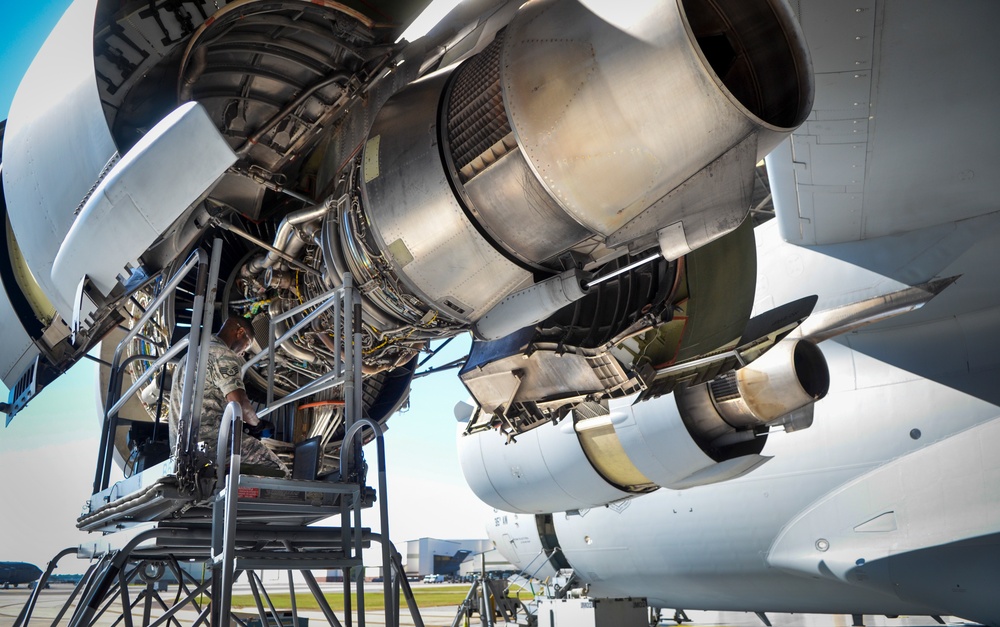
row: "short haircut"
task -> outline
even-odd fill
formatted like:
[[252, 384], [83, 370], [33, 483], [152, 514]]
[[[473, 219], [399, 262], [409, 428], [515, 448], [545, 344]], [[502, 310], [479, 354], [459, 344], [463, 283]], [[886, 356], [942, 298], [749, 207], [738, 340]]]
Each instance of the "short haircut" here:
[[251, 322], [247, 319], [241, 316], [233, 314], [227, 319], [223, 326], [230, 324], [240, 327], [246, 332], [252, 340], [254, 337], [254, 331]]

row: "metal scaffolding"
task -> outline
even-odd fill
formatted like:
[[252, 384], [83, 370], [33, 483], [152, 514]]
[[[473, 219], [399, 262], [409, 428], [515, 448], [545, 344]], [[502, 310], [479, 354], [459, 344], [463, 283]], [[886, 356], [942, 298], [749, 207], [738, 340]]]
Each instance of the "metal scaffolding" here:
[[[117, 348], [113, 359], [93, 495], [77, 527], [121, 538], [118, 547], [91, 556], [91, 565], [52, 624], [58, 624], [68, 615], [71, 627], [92, 625], [112, 612], [125, 627], [171, 625], [248, 626], [248, 620], [232, 611], [232, 587], [242, 577], [249, 585], [259, 625], [300, 625], [293, 573], [298, 571], [328, 624], [341, 627], [365, 626], [365, 595], [362, 553], [374, 541], [381, 544], [385, 626], [398, 626], [400, 601], [405, 597], [415, 625], [423, 625], [402, 569], [401, 558], [389, 540], [384, 441], [378, 423], [362, 417], [360, 295], [348, 274], [341, 286], [271, 321], [270, 343], [253, 361], [267, 357], [298, 328], [326, 311], [336, 320], [334, 340], [341, 349], [333, 370], [299, 390], [273, 402], [273, 367], [268, 368], [268, 405], [259, 415], [319, 391], [339, 386], [343, 388], [345, 437], [341, 449], [339, 471], [328, 476], [288, 479], [241, 474], [242, 415], [238, 402], [226, 406], [215, 460], [198, 449], [198, 432], [222, 243], [216, 239], [210, 260], [204, 250], [196, 250], [164, 286]], [[164, 462], [109, 486], [119, 411], [137, 390], [185, 352], [187, 348], [177, 450]], [[142, 377], [121, 394], [125, 348], [190, 273], [198, 270], [190, 333], [153, 359]], [[311, 570], [336, 568], [343, 573], [344, 608], [340, 616], [332, 609]], [[285, 571], [292, 612], [280, 614], [260, 575], [259, 570]], [[30, 625], [40, 593], [61, 558], [72, 554], [87, 558], [80, 549], [67, 549], [58, 554], [49, 564], [15, 623], [15, 627]], [[359, 435], [367, 428], [374, 433], [378, 455], [378, 491], [368, 486]], [[378, 493], [381, 535], [362, 527], [361, 511], [373, 504]], [[277, 340], [273, 325], [309, 310], [303, 320]], [[200, 563], [211, 576], [199, 581], [180, 565], [186, 562]], [[339, 516], [340, 527], [313, 527], [309, 524], [331, 516]], [[172, 599], [159, 594], [166, 579], [177, 581]]]

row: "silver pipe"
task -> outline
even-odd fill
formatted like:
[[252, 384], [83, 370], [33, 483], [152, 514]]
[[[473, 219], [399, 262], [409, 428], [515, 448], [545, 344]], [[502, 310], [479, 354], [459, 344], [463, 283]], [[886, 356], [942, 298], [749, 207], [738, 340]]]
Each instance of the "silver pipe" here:
[[[201, 292], [206, 286], [207, 278], [204, 266], [208, 261], [207, 254], [199, 247], [200, 266], [198, 280], [198, 285], [192, 307], [191, 327], [188, 338], [189, 342], [184, 380], [182, 384], [177, 444], [179, 450], [186, 453], [192, 450], [196, 441], [197, 428], [200, 424], [200, 416], [193, 415], [192, 398], [194, 388], [196, 360], [201, 347], [200, 336], [201, 329], [198, 322], [203, 316], [204, 297]], [[176, 457], [178, 451], [174, 450], [171, 454]], [[192, 430], [192, 419], [196, 422]], [[196, 435], [192, 440], [192, 431]], [[153, 311], [152, 305], [148, 311]]]
[[[317, 357], [314, 353], [296, 345], [289, 337], [289, 341], [281, 342], [280, 348], [294, 358], [312, 364], [317, 361]], [[271, 302], [269, 309], [276, 312], [277, 316], [283, 313], [282, 308], [281, 299], [276, 299]], [[281, 323], [275, 322], [274, 327], [275, 339], [282, 337], [282, 333], [278, 326]], [[285, 323], [287, 333], [287, 323]]]
[[[271, 252], [280, 257], [301, 271], [311, 274], [321, 276], [320, 272], [313, 268], [308, 267], [292, 257], [288, 256], [282, 251], [275, 248], [269, 244], [253, 236], [228, 222], [221, 220], [215, 220], [217, 225], [247, 240], [254, 244]], [[252, 260], [248, 264], [248, 269], [251, 264], [258, 260]], [[255, 270], [254, 273], [259, 272], [259, 270]]]
[[[277, 346], [281, 344], [321, 314], [334, 305], [337, 298], [337, 290], [331, 290], [291, 310], [282, 313], [271, 318], [270, 324], [275, 324], [291, 316], [299, 313], [322, 302], [318, 307], [272, 343]], [[269, 336], [269, 346], [258, 353], [244, 364], [241, 369], [241, 375], [245, 375], [249, 368], [271, 352], [271, 340]]]
[[108, 416], [115, 414], [131, 397], [140, 387], [157, 374], [157, 370], [168, 362], [174, 357], [185, 349], [188, 345], [189, 337], [184, 337], [176, 343], [162, 356], [154, 362], [149, 367], [120, 398], [111, 408], [107, 413]]
[[[215, 553], [215, 542], [210, 550], [213, 560], [221, 556], [221, 575], [213, 575], [213, 580], [218, 576], [221, 590], [219, 594], [219, 618], [227, 621], [231, 611], [232, 587], [238, 575], [234, 571], [236, 534], [236, 522], [238, 503], [238, 489], [241, 464], [242, 436], [242, 428], [235, 428], [237, 420], [242, 421], [242, 409], [236, 401], [227, 404], [222, 423], [232, 425], [232, 437], [228, 449], [230, 460], [229, 474], [225, 478], [225, 494], [221, 519], [224, 526], [221, 541], [221, 555]], [[217, 450], [217, 479], [224, 474], [225, 465], [226, 441], [222, 440], [220, 427], [220, 439]], [[213, 509], [213, 524], [220, 522], [215, 515], [220, 503], [216, 503]], [[223, 484], [217, 482], [216, 493], [221, 489]]]
[[648, 257], [640, 260], [618, 269], [606, 275], [601, 276], [581, 283], [584, 289], [589, 289], [591, 286], [599, 284], [608, 280], [661, 257], [662, 253], [658, 252]]
[[[285, 252], [296, 238], [295, 227], [321, 218], [333, 207], [333, 198], [328, 198], [323, 203], [287, 214], [282, 220], [277, 230], [274, 241], [274, 248]], [[270, 250], [260, 265], [259, 270], [272, 267], [279, 260], [279, 256]], [[256, 259], [251, 262], [251, 267], [257, 266]], [[295, 254], [289, 253], [293, 258]]]
[[226, 405], [220, 425], [216, 452], [217, 474], [217, 480], [216, 489], [219, 490], [224, 485], [225, 477], [227, 447], [230, 434], [235, 432], [235, 424], [242, 421], [242, 409], [238, 402], [232, 401]]
[[[198, 352], [198, 367], [195, 391], [192, 410], [194, 434], [200, 425], [201, 414], [205, 382], [205, 374], [207, 367], [209, 345], [212, 339], [212, 329], [217, 291], [219, 268], [221, 263], [222, 243], [221, 238], [214, 238], [212, 245], [211, 262], [209, 268], [209, 277], [205, 295], [203, 316], [201, 322], [200, 348]], [[192, 329], [198, 323], [198, 319], [192, 317]]]

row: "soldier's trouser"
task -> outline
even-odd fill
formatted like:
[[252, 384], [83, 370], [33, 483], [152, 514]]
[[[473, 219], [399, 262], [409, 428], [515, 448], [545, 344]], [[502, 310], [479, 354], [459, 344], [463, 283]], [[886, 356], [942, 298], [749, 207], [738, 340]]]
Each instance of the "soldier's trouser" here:
[[[241, 464], [261, 466], [279, 471], [287, 478], [291, 476], [290, 470], [277, 456], [277, 455], [258, 440], [243, 433], [241, 445]], [[206, 430], [202, 430], [201, 439], [206, 445], [207, 452], [214, 458], [215, 454], [215, 447], [218, 437], [218, 433], [210, 433]]]

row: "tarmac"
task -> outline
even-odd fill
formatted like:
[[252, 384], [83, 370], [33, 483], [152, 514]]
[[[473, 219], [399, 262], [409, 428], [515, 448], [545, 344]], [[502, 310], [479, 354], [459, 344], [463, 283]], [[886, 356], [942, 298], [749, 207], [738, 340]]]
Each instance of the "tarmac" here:
[[[687, 615], [692, 621], [683, 623], [686, 627], [763, 627], [764, 623], [755, 613], [688, 611]], [[42, 591], [29, 625], [50, 625], [71, 593], [74, 586], [67, 584], [53, 584], [50, 588]], [[851, 627], [853, 623], [851, 615], [768, 614], [767, 617], [774, 627]], [[0, 627], [12, 627], [18, 614], [30, 595], [30, 590], [23, 586], [16, 589], [0, 590]], [[866, 627], [941, 627], [929, 617], [908, 617], [892, 618], [864, 615], [863, 620]], [[420, 608], [420, 614], [425, 627], [450, 627], [457, 612], [457, 606]], [[383, 610], [366, 612], [364, 623], [365, 627], [383, 627], [385, 623]], [[95, 625], [106, 627], [122, 622], [116, 605], [97, 621]], [[318, 611], [300, 611], [298, 616], [308, 618], [309, 627], [327, 625], [324, 615]], [[176, 614], [181, 625], [191, 625], [197, 617], [194, 611], [184, 611]], [[415, 623], [406, 610], [400, 611], [400, 627], [412, 627]], [[664, 610], [661, 626], [674, 626], [673, 611]], [[953, 626], [962, 626], [970, 624], [954, 617], [944, 617], [945, 624]], [[320, 584], [324, 590], [335, 591], [342, 590], [342, 584]], [[176, 589], [172, 585], [162, 596], [169, 603]], [[253, 609], [237, 613], [248, 618], [257, 615]], [[141, 606], [134, 611], [137, 624], [141, 624]], [[369, 584], [374, 594], [381, 590], [381, 584]], [[237, 585], [234, 589], [234, 594], [248, 593]], [[480, 626], [479, 617], [474, 617], [471, 626]], [[360, 626], [355, 615], [352, 621], [352, 627]], [[346, 627], [342, 613], [338, 612], [338, 617]], [[69, 620], [65, 617], [59, 625], [67, 625]], [[158, 615], [154, 608], [153, 617]]]

